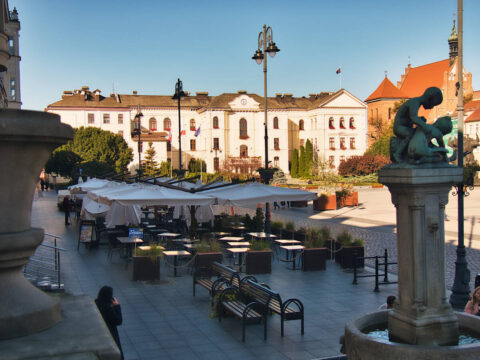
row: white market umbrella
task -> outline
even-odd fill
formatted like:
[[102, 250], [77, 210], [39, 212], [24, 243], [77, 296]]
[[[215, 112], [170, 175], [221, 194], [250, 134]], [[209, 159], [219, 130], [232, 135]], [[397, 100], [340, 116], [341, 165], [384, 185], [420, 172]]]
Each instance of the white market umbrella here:
[[108, 228], [113, 228], [117, 225], [127, 225], [134, 226], [140, 224], [141, 209], [139, 205], [128, 205], [126, 206], [113, 201], [110, 206], [110, 209], [107, 213], [105, 219], [105, 226]]
[[90, 179], [85, 182], [70, 186], [69, 189], [73, 195], [75, 193], [80, 193], [84, 192], [85, 193], [92, 190], [101, 188], [107, 185], [110, 181], [102, 179], [98, 179], [94, 178]]
[[310, 192], [301, 190], [270, 186], [259, 183], [250, 183], [248, 184], [239, 184], [213, 189], [202, 191], [201, 194], [213, 196], [217, 199], [217, 205], [223, 205], [245, 207], [253, 204], [280, 201], [307, 201], [317, 199], [317, 194]]

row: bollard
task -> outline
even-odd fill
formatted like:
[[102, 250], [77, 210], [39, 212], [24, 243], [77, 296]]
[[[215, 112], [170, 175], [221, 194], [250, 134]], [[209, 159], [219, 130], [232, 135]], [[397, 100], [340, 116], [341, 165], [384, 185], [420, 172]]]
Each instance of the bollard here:
[[378, 278], [379, 272], [379, 265], [378, 256], [375, 256], [375, 287], [374, 292], [379, 292], [379, 282]]
[[388, 252], [386, 248], [385, 247], [384, 254], [384, 282], [387, 283], [388, 281]]

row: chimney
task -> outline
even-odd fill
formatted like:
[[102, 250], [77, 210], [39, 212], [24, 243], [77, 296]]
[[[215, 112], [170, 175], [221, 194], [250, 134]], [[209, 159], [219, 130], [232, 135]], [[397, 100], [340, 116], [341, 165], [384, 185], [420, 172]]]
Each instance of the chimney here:
[[282, 93], [277, 93], [276, 92], [275, 97], [278, 99], [282, 98]]
[[245, 90], [238, 90], [237, 93], [240, 94], [247, 94], [247, 91]]
[[135, 90], [133, 90], [133, 95], [137, 95], [137, 91]]
[[208, 92], [196, 92], [196, 96], [205, 96], [203, 97], [208, 96]]

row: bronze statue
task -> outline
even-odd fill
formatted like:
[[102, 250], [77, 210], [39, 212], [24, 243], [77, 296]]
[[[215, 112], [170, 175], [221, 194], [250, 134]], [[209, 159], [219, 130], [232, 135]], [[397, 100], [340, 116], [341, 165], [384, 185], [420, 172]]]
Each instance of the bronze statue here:
[[[443, 140], [443, 136], [451, 132], [452, 128], [451, 118], [447, 116], [437, 119], [433, 125], [427, 124], [426, 119], [418, 116], [418, 111], [421, 105], [426, 109], [431, 109], [443, 101], [443, 96], [441, 90], [436, 87], [431, 87], [426, 90], [422, 96], [410, 99], [403, 104], [398, 111], [395, 117], [393, 129], [395, 136], [391, 138], [390, 149], [391, 159], [393, 163], [408, 163], [413, 164], [446, 162], [451, 161], [456, 157], [456, 153], [449, 159], [446, 154], [447, 152]], [[432, 142], [433, 138], [437, 141], [437, 146]]]

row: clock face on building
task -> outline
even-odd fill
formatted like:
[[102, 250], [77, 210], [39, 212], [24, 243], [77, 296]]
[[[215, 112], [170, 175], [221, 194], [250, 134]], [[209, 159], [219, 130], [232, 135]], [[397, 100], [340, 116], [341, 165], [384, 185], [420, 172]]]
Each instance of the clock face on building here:
[[247, 104], [247, 100], [246, 99], [242, 99], [241, 102], [242, 105], [246, 105]]

